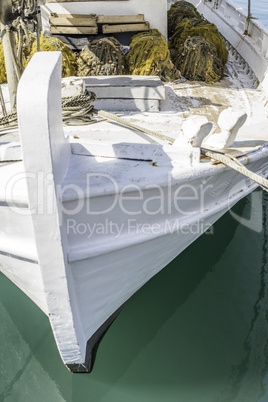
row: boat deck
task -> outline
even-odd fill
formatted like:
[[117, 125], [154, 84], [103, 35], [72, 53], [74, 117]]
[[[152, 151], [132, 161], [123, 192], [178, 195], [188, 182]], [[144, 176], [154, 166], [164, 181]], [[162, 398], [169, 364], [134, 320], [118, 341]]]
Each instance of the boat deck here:
[[[229, 59], [226, 68], [225, 76], [220, 82], [210, 85], [203, 83], [186, 81], [183, 83], [172, 85], [173, 89], [178, 97], [178, 101], [182, 116], [186, 118], [190, 115], [197, 114], [204, 115], [212, 122], [216, 124], [220, 112], [229, 107], [232, 107], [243, 110], [247, 113], [247, 120], [245, 124], [238, 134], [237, 141], [249, 141], [268, 142], [268, 105], [267, 100], [262, 94], [261, 90], [257, 89], [257, 80], [250, 70], [247, 74], [248, 69], [247, 65], [240, 62], [233, 55], [229, 53]], [[215, 132], [220, 131], [216, 127]]]
[[[121, 112], [117, 114], [138, 125], [176, 139], [179, 135], [183, 121], [188, 117], [194, 115], [206, 116], [214, 125], [213, 132], [220, 132], [217, 123], [219, 113], [230, 106], [245, 111], [248, 116], [246, 123], [238, 133], [237, 140], [240, 146], [256, 146], [268, 141], [268, 102], [257, 87], [257, 80], [246, 64], [229, 52], [229, 58], [226, 68], [225, 77], [219, 82], [212, 85], [203, 82], [180, 80], [174, 83], [166, 83], [166, 99], [160, 102], [160, 112]], [[165, 141], [160, 140], [143, 133], [109, 122], [99, 119], [98, 123], [85, 126], [70, 126], [64, 127], [65, 133], [75, 142], [101, 141], [107, 143], [114, 143], [165, 144]], [[0, 134], [0, 144], [13, 141], [19, 141], [19, 135], [18, 130], [13, 130], [7, 135]], [[4, 94], [7, 104], [7, 109], [9, 104], [7, 85], [2, 85]]]
[[[125, 113], [119, 112], [118, 115], [128, 119], [132, 122], [146, 128], [176, 139], [179, 135], [182, 123], [188, 117], [192, 115], [199, 115], [206, 116], [208, 120], [214, 123], [214, 132], [220, 132], [217, 123], [219, 115], [224, 109], [231, 107], [245, 111], [248, 116], [246, 123], [238, 134], [237, 141], [241, 144], [245, 141], [244, 146], [254, 146], [268, 141], [268, 106], [267, 101], [262, 94], [261, 90], [257, 89], [257, 80], [250, 70], [247, 74], [248, 66], [238, 60], [230, 52], [226, 70], [225, 77], [219, 82], [212, 85], [202, 82], [182, 80], [174, 83], [166, 83], [166, 99], [160, 102], [160, 112], [155, 113], [149, 112], [131, 112]], [[79, 140], [86, 140], [114, 142], [149, 143], [155, 143], [164, 144], [164, 141], [159, 140], [142, 133], [121, 127], [117, 124], [101, 121], [86, 127], [66, 127], [64, 131], [72, 137], [77, 137], [79, 132]]]

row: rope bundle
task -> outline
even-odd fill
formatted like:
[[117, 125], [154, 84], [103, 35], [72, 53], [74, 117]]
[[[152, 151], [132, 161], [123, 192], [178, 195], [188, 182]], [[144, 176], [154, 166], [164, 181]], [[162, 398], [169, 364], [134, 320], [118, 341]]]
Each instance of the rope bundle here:
[[0, 118], [0, 127], [5, 127], [7, 126], [11, 128], [12, 127], [17, 127], [18, 123], [17, 122], [17, 113], [15, 112], [11, 112], [6, 115]]
[[95, 93], [86, 90], [83, 95], [79, 95], [75, 97], [66, 97], [62, 99], [62, 119], [64, 124], [69, 125], [84, 125], [89, 124], [94, 122], [92, 118], [94, 111], [94, 107], [92, 104], [96, 99]]
[[26, 16], [34, 14], [36, 10], [36, 0], [12, 0], [12, 6], [14, 10], [17, 10], [22, 7], [22, 3], [24, 3], [25, 14]]
[[[95, 93], [86, 90], [84, 94], [73, 97], [66, 97], [62, 99], [62, 119], [64, 124], [69, 125], [83, 125], [92, 123], [95, 121], [92, 119], [94, 108], [92, 104], [96, 99]], [[11, 112], [5, 116], [0, 118], [0, 127], [18, 127], [17, 112]]]
[[158, 76], [165, 81], [171, 81], [180, 77], [179, 73], [174, 66], [171, 60], [168, 45], [163, 35], [157, 29], [153, 29], [147, 32], [142, 32], [135, 35], [131, 38], [130, 44], [130, 51], [126, 56], [129, 70], [132, 75], [149, 75]]
[[77, 76], [118, 75], [127, 74], [124, 62], [124, 56], [122, 51], [120, 42], [116, 39], [112, 37], [107, 37], [103, 38], [94, 40], [80, 52], [79, 56], [77, 59]]

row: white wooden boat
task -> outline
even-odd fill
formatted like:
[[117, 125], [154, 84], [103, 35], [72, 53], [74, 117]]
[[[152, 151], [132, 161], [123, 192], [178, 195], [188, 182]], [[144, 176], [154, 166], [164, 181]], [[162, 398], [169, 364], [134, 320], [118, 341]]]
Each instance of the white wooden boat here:
[[0, 151], [0, 270], [32, 299], [48, 316], [64, 364], [73, 372], [86, 372], [91, 370], [98, 343], [127, 300], [142, 286], [206, 230], [237, 202], [256, 188], [258, 184], [235, 170], [222, 164], [212, 164], [211, 159], [200, 155], [200, 146], [221, 148], [219, 152], [237, 156], [241, 164], [262, 177], [268, 176], [268, 75], [267, 64], [268, 32], [257, 21], [249, 21], [250, 36], [243, 35], [246, 17], [228, 1], [208, 2], [191, 0], [207, 18], [216, 23], [229, 45], [228, 76], [213, 86], [192, 82], [169, 84], [165, 86], [166, 100], [159, 101], [161, 111], [125, 113], [125, 118], [174, 139], [169, 141], [103, 121], [89, 126], [63, 128], [61, 117], [61, 60], [59, 52], [39, 53], [32, 59], [19, 84], [18, 99], [19, 133], [11, 132], [1, 138]]

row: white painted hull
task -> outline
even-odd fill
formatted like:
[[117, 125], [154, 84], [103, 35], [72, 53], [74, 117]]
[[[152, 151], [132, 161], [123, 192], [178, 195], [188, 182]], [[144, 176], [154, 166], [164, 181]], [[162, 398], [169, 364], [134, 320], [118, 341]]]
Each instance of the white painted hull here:
[[[7, 162], [0, 165], [0, 216], [2, 225], [0, 231], [0, 270], [20, 288], [48, 315], [62, 359], [71, 372], [91, 371], [97, 345], [102, 336], [127, 300], [153, 276], [186, 248], [237, 202], [257, 187], [253, 181], [222, 165], [213, 165], [207, 160], [198, 161], [199, 151], [198, 147], [181, 149], [160, 142], [156, 144], [139, 137], [128, 143], [124, 139], [125, 129], [121, 132], [116, 128], [117, 141], [105, 141], [104, 132], [96, 130], [93, 140], [85, 139], [86, 132], [79, 128], [77, 132], [67, 132], [70, 137], [78, 132], [81, 139], [66, 139], [62, 130], [60, 103], [60, 68], [59, 55], [55, 52], [37, 55], [26, 70], [20, 84], [18, 106], [23, 162]], [[240, 158], [241, 163], [262, 176], [268, 176], [268, 135], [260, 118], [257, 123], [263, 128], [260, 134], [251, 124], [238, 135], [239, 149], [247, 146], [246, 155]], [[38, 103], [35, 98], [36, 84], [41, 83]], [[201, 12], [216, 13], [204, 4]], [[262, 95], [266, 96], [266, 84], [263, 78]], [[170, 112], [163, 115], [163, 119], [172, 119]], [[223, 18], [220, 26], [224, 29]], [[256, 70], [260, 78], [262, 73]], [[25, 100], [25, 91], [29, 94]], [[28, 115], [34, 109], [36, 113]]]
[[[202, 221], [194, 219], [186, 224], [182, 225], [180, 219], [174, 221], [168, 216], [163, 217], [163, 233], [159, 236], [140, 236], [133, 243], [106, 253], [101, 253], [95, 256], [81, 260], [75, 261], [71, 263], [75, 286], [78, 297], [78, 305], [84, 319], [84, 328], [86, 332], [86, 336], [89, 340], [97, 328], [115, 311], [122, 305], [142, 286], [153, 276], [156, 274], [201, 235], [203, 230], [207, 229], [223, 215], [231, 205], [228, 203], [224, 207], [211, 209], [209, 213], [204, 215]], [[240, 198], [240, 194], [234, 198], [236, 199], [231, 202], [236, 202]], [[87, 317], [94, 317], [94, 320], [88, 320]], [[181, 225], [181, 229], [176, 229]]]

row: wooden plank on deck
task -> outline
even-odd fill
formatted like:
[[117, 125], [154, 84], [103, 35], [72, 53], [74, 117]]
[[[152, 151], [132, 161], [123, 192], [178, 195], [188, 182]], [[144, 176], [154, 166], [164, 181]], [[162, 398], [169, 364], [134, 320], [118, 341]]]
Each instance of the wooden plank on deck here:
[[98, 28], [96, 27], [72, 27], [62, 26], [58, 27], [54, 26], [51, 26], [50, 31], [53, 34], [76, 34], [80, 35], [97, 34], [98, 32]]
[[97, 20], [96, 15], [84, 15], [74, 14], [76, 15], [68, 14], [59, 14], [51, 13], [49, 19], [51, 26], [97, 26]]
[[97, 22], [100, 24], [113, 24], [132, 23], [143, 23], [144, 21], [144, 14], [140, 14], [136, 15], [98, 15], [97, 18]]
[[136, 24], [128, 24], [108, 25], [103, 25], [102, 30], [103, 33], [106, 34], [112, 33], [127, 32], [146, 31], [150, 29], [150, 25], [149, 22], [144, 22], [146, 23]]

